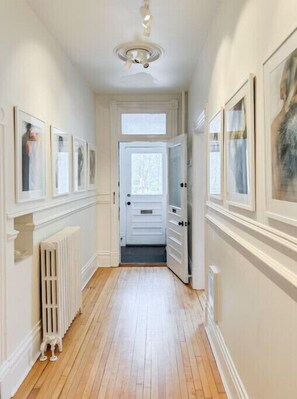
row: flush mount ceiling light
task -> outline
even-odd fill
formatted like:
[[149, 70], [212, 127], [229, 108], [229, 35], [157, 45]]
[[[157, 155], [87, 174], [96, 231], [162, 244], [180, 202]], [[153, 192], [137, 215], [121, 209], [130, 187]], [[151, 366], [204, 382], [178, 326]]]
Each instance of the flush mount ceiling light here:
[[114, 53], [123, 61], [125, 62], [125, 66], [128, 70], [133, 64], [141, 64], [144, 68], [148, 68], [151, 62], [155, 61], [160, 58], [163, 53], [163, 49], [159, 46], [153, 43], [145, 42], [128, 42], [130, 43], [125, 43], [118, 46], [114, 49]]
[[149, 0], [144, 0], [143, 6], [141, 7], [140, 8], [140, 12], [142, 19], [142, 24], [144, 28], [144, 30], [143, 34], [148, 37], [150, 36], [151, 30], [152, 19], [153, 19], [152, 15], [150, 13]]

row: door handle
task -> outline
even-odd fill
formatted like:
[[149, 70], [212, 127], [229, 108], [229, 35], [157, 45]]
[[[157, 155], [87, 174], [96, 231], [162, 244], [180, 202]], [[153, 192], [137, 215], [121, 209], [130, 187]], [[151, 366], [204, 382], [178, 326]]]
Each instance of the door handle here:
[[181, 222], [178, 222], [179, 227], [180, 226], [184, 226], [184, 222], [183, 221], [179, 221]]
[[129, 201], [126, 203], [129, 207], [131, 204], [131, 202]]

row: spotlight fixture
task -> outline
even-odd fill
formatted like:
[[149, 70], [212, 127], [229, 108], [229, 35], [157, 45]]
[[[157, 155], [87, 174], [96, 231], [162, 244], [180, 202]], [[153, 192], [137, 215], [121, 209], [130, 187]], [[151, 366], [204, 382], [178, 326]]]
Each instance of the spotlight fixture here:
[[151, 14], [150, 13], [149, 0], [145, 0], [141, 8], [140, 6], [140, 12], [142, 19], [142, 25], [144, 29], [143, 34], [148, 37], [150, 36], [151, 31], [151, 27], [153, 18]]
[[145, 42], [130, 42], [128, 43], [124, 43], [116, 47], [114, 50], [115, 55], [119, 57], [123, 61], [125, 62], [125, 68], [130, 69], [133, 64], [138, 64], [142, 65], [145, 69], [149, 67], [150, 63], [160, 58], [163, 53], [163, 49], [159, 46], [153, 43]]

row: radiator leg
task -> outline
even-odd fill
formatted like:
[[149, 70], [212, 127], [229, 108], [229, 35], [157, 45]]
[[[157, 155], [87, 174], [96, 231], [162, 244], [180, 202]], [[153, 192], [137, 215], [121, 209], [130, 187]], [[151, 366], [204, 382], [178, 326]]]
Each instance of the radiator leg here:
[[41, 350], [41, 354], [40, 361], [46, 361], [47, 359], [47, 355], [46, 357], [45, 353], [47, 346], [47, 342], [42, 342], [40, 349]]
[[57, 360], [58, 359], [56, 355], [55, 354], [55, 347], [57, 343], [57, 339], [55, 338], [54, 337], [51, 341], [50, 346], [51, 344], [51, 348], [52, 356], [50, 357], [50, 361], [52, 361], [52, 362]]
[[62, 352], [63, 348], [62, 347], [62, 339], [61, 338], [57, 338], [57, 340], [59, 352]]

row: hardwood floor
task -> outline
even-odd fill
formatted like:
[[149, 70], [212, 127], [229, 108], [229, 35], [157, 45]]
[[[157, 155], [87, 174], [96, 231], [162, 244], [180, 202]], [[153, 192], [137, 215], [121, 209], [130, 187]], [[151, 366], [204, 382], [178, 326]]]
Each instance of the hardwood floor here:
[[63, 340], [63, 350], [57, 362], [37, 362], [14, 397], [18, 399], [74, 398], [147, 399], [186, 398], [195, 399], [227, 399], [219, 373], [204, 330], [203, 321], [203, 305], [201, 293], [193, 290], [186, 286], [165, 267], [133, 267], [99, 269], [83, 292], [83, 314], [77, 317]]

